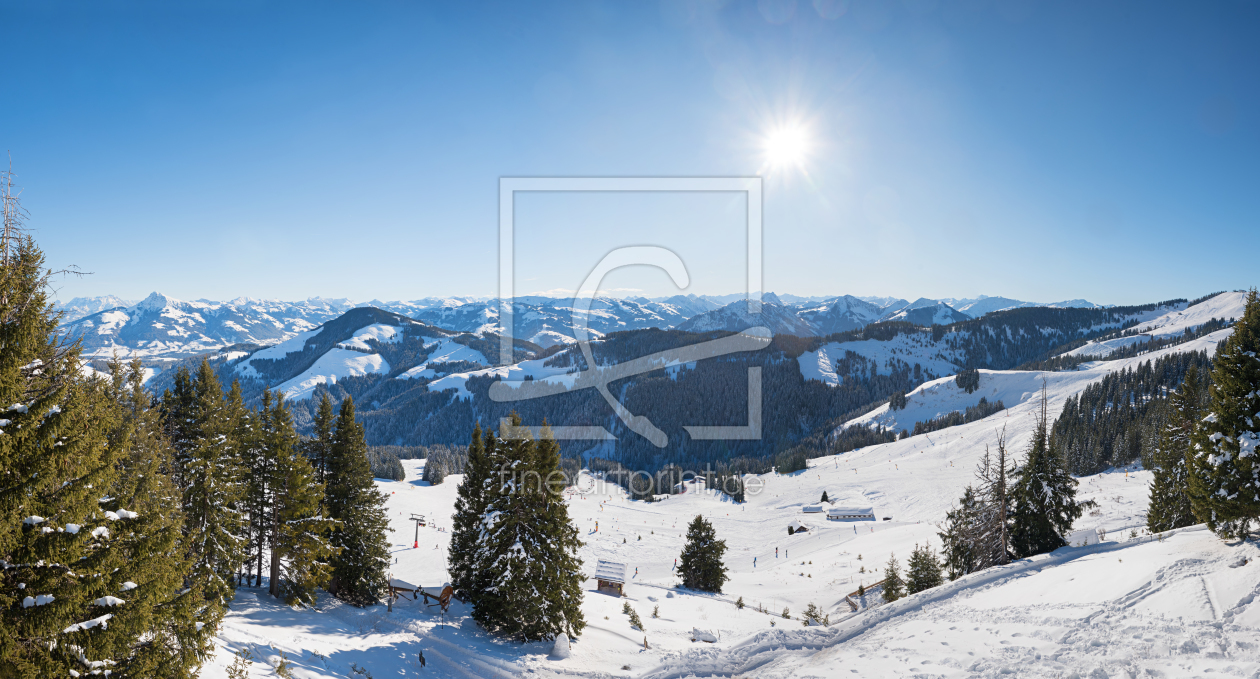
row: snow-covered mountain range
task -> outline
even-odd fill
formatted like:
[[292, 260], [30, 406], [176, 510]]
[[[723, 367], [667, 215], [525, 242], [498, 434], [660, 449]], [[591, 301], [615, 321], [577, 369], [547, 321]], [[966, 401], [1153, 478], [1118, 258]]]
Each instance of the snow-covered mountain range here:
[[[75, 298], [56, 307], [63, 313], [63, 333], [83, 340], [86, 355], [93, 358], [134, 357], [160, 362], [211, 352], [237, 344], [269, 344], [287, 340], [353, 308], [375, 307], [456, 332], [503, 334], [498, 300], [481, 297], [431, 297], [408, 301], [355, 301], [315, 297], [295, 302], [242, 297], [224, 302], [207, 300], [181, 301], [156, 292], [136, 303], [111, 296]], [[1044, 306], [1002, 297], [954, 300], [881, 298], [859, 298], [847, 295], [824, 298], [765, 293], [761, 314], [750, 315], [744, 295], [701, 296], [684, 294], [653, 299], [597, 297], [585, 313], [576, 309], [573, 299], [523, 295], [513, 300], [514, 336], [544, 347], [574, 342], [577, 322], [584, 320], [591, 337], [601, 337], [612, 332], [652, 328], [694, 331], [739, 330], [762, 324], [775, 333], [811, 337], [858, 329], [879, 321], [904, 321], [923, 326], [946, 325], [1000, 310], [1037, 306], [1099, 308], [1081, 299]]]

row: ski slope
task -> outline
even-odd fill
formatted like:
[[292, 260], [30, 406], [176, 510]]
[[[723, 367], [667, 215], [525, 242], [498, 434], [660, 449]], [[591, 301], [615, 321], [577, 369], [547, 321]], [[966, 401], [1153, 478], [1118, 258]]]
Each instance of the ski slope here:
[[321, 355], [307, 370], [275, 387], [275, 391], [282, 392], [290, 401], [310, 398], [317, 386], [335, 382], [341, 378], [376, 373], [388, 373], [390, 369], [388, 362], [380, 354], [366, 354], [350, 349], [334, 348]]
[[1226, 292], [1188, 308], [1177, 308], [1152, 319], [1137, 324], [1130, 331], [1138, 334], [1098, 341], [1092, 341], [1069, 352], [1068, 355], [1096, 357], [1105, 357], [1118, 350], [1155, 339], [1173, 338], [1195, 329], [1214, 318], [1229, 320], [1240, 318], [1243, 314], [1247, 292]]

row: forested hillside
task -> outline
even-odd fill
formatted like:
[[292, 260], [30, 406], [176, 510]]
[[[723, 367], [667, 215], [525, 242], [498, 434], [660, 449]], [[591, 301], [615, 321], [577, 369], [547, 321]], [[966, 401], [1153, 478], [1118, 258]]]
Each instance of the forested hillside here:
[[1054, 443], [1066, 458], [1070, 472], [1081, 475], [1098, 473], [1108, 467], [1138, 461], [1144, 452], [1152, 451], [1167, 420], [1167, 400], [1170, 393], [1182, 384], [1188, 370], [1193, 366], [1204, 376], [1211, 372], [1211, 359], [1203, 352], [1171, 353], [1157, 360], [1143, 362], [1135, 368], [1118, 371], [1087, 387], [1077, 396], [1070, 396], [1052, 430]]

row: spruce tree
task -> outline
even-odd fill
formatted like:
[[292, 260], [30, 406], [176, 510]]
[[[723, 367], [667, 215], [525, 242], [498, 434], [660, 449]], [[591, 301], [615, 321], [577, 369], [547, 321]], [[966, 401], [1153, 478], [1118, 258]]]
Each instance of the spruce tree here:
[[942, 555], [949, 579], [953, 580], [978, 570], [977, 546], [974, 537], [974, 528], [977, 524], [980, 508], [974, 488], [968, 485], [957, 507], [947, 511], [945, 523], [938, 534], [944, 546]]
[[1150, 491], [1147, 526], [1151, 532], [1161, 532], [1197, 523], [1190, 498], [1187, 461], [1191, 454], [1190, 439], [1207, 403], [1206, 375], [1201, 375], [1195, 366], [1190, 366], [1183, 383], [1170, 397], [1170, 416], [1151, 455], [1151, 465], [1154, 476]]
[[562, 633], [574, 637], [586, 627], [581, 611], [583, 574], [576, 550], [581, 546], [576, 528], [570, 523], [563, 495], [565, 475], [560, 470], [559, 448], [545, 423], [539, 440], [526, 437], [499, 442], [504, 462], [493, 478], [474, 567], [489, 575], [484, 589], [474, 599], [474, 618], [488, 630], [506, 637], [527, 641], [551, 639]]
[[921, 547], [916, 544], [909, 561], [906, 582], [906, 590], [909, 595], [938, 586], [942, 583], [942, 577], [940, 564], [934, 552], [926, 545]]
[[316, 481], [322, 485], [327, 485], [327, 473], [331, 453], [335, 415], [332, 402], [328, 393], [324, 391], [313, 419], [313, 431], [312, 436], [304, 445], [305, 454], [310, 460], [316, 474]]
[[123, 564], [124, 550], [114, 547], [116, 538], [129, 532], [133, 517], [103, 510], [100, 502], [116, 484], [124, 447], [108, 444], [108, 435], [117, 418], [102, 384], [79, 376], [79, 344], [62, 345], [57, 338], [58, 317], [47, 297], [47, 276], [42, 253], [21, 228], [13, 211], [21, 209], [5, 187], [4, 231], [0, 241], [0, 401], [0, 519], [0, 674], [15, 677], [63, 677], [85, 669], [84, 661], [106, 667], [121, 646], [120, 631], [101, 626], [111, 618], [112, 596], [121, 594], [104, 575]]
[[168, 416], [183, 419], [174, 428], [181, 438], [172, 441], [175, 447], [178, 471], [183, 481], [183, 507], [185, 519], [185, 540], [192, 558], [191, 583], [201, 588], [207, 601], [206, 622], [216, 626], [234, 593], [234, 575], [243, 563], [248, 532], [244, 509], [245, 485], [236, 436], [240, 405], [225, 401], [218, 378], [207, 362], [203, 360], [195, 377], [185, 379], [186, 392], [172, 394], [172, 404], [163, 407]]
[[890, 553], [890, 557], [885, 569], [882, 588], [883, 598], [884, 602], [893, 602], [903, 597], [905, 593], [905, 584], [900, 571], [900, 567], [894, 555]]
[[1247, 296], [1244, 313], [1234, 326], [1233, 333], [1218, 346], [1211, 377], [1210, 398], [1206, 416], [1201, 418], [1192, 436], [1192, 454], [1188, 461], [1190, 466], [1189, 487], [1195, 515], [1221, 537], [1244, 537], [1260, 525], [1260, 467], [1257, 463], [1257, 449], [1260, 445], [1260, 302], [1253, 288]]
[[336, 522], [331, 540], [335, 555], [331, 560], [332, 570], [329, 592], [355, 605], [364, 606], [376, 603], [388, 587], [387, 570], [389, 563], [388, 522], [385, 510], [386, 498], [375, 486], [367, 456], [367, 448], [363, 426], [355, 421], [355, 410], [352, 398], [347, 397], [342, 403], [333, 434], [327, 473], [328, 482], [325, 488], [325, 507], [329, 518]]
[[[268, 549], [268, 540], [271, 536], [270, 519], [272, 512], [271, 502], [274, 494], [273, 484], [276, 478], [275, 461], [264, 441], [264, 424], [262, 420], [272, 407], [272, 392], [264, 390], [260, 410], [256, 413], [240, 406], [235, 429], [238, 458], [245, 472], [244, 497], [241, 504], [248, 517], [247, 529], [249, 537], [245, 546], [246, 580], [251, 569], [254, 576], [253, 586], [261, 587], [265, 570], [265, 561]], [[233, 410], [238, 409], [236, 403], [239, 396], [239, 385], [235, 383], [228, 399]]]
[[682, 586], [691, 589], [720, 593], [724, 584], [728, 580], [727, 569], [723, 563], [723, 557], [726, 550], [725, 540], [718, 540], [711, 524], [698, 514], [689, 525], [685, 544], [679, 559], [678, 573], [682, 581]]
[[[315, 588], [326, 585], [330, 568], [324, 563], [333, 552], [326, 536], [333, 524], [321, 515], [319, 505], [323, 495], [323, 487], [315, 481], [315, 473], [309, 462], [298, 450], [298, 437], [294, 428], [291, 414], [281, 395], [277, 395], [270, 408], [259, 411], [258, 418], [263, 423], [262, 442], [268, 458], [272, 460], [268, 514], [270, 557], [270, 593], [290, 605], [315, 603]], [[272, 401], [266, 396], [264, 406]]]
[[1013, 489], [1014, 507], [1011, 534], [1011, 544], [1019, 558], [1045, 553], [1066, 545], [1064, 537], [1070, 530], [1073, 523], [1083, 512], [1083, 508], [1075, 499], [1077, 482], [1067, 471], [1066, 462], [1059, 453], [1048, 433], [1048, 399], [1044, 384], [1033, 438], [1023, 465], [1017, 473], [1017, 483]]
[[170, 448], [163, 434], [160, 416], [143, 384], [143, 366], [138, 358], [127, 365], [116, 359], [111, 363], [108, 401], [119, 408], [107, 443], [120, 451], [117, 479], [100, 508], [120, 516], [129, 515], [125, 532], [116, 532], [111, 547], [120, 552], [116, 567], [107, 575], [107, 588], [120, 602], [108, 608], [114, 616], [94, 641], [100, 649], [107, 635], [111, 637], [112, 673], [122, 676], [190, 677], [214, 649], [212, 641], [214, 627], [197, 625], [202, 596], [199, 588], [185, 588], [184, 583], [190, 564], [182, 539], [182, 517], [179, 494], [169, 476]]
[[127, 385], [82, 376], [79, 343], [63, 344], [58, 338], [58, 317], [47, 297], [49, 274], [41, 251], [21, 227], [24, 214], [11, 189], [11, 175], [1, 172], [3, 215], [0, 254], [0, 403], [7, 404], [0, 413], [0, 622], [0, 677], [65, 677], [105, 669], [122, 676], [145, 676], [158, 667], [166, 677], [190, 676], [208, 649], [210, 630], [200, 635], [193, 622], [198, 611], [179, 595], [183, 583], [178, 511], [162, 473], [160, 451], [150, 446], [154, 429], [151, 414], [131, 412], [121, 403]]
[[453, 589], [463, 600], [471, 602], [478, 592], [484, 590], [485, 583], [478, 580], [487, 575], [476, 568], [476, 559], [482, 519], [485, 513], [487, 484], [491, 482], [487, 450], [494, 451], [496, 439], [489, 431], [484, 435], [477, 423], [468, 448], [468, 459], [463, 480], [458, 488], [452, 520], [452, 533], [448, 556], [448, 571]]
[[824, 490], [821, 497], [820, 501], [821, 503], [825, 503], [829, 502], [828, 494], [827, 494], [826, 490]]

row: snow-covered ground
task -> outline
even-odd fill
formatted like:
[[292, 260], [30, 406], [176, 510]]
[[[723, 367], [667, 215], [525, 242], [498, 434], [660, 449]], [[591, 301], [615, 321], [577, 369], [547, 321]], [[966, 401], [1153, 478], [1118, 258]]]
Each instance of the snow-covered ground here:
[[[566, 660], [549, 659], [550, 643], [516, 644], [481, 634], [462, 603], [443, 615], [417, 601], [360, 611], [325, 597], [316, 610], [291, 611], [263, 594], [243, 588], [219, 633], [220, 652], [204, 675], [223, 678], [231, 653], [247, 645], [261, 658], [281, 649], [295, 664], [297, 677], [349, 677], [358, 666], [378, 677], [397, 676], [700, 676], [1073, 676], [1187, 676], [1216, 672], [1254, 677], [1260, 669], [1260, 608], [1250, 606], [1260, 583], [1260, 569], [1255, 546], [1225, 544], [1203, 530], [1187, 530], [1154, 542], [1142, 537], [1150, 472], [1125, 468], [1080, 479], [1080, 497], [1099, 503], [1075, 528], [1103, 528], [1107, 539], [1100, 545], [1072, 548], [977, 574], [899, 602], [853, 614], [844, 595], [875, 581], [891, 553], [904, 561], [916, 543], [940, 547], [936, 524], [972, 479], [977, 461], [1005, 426], [1009, 450], [1020, 460], [1030, 440], [1040, 388], [1045, 379], [1053, 419], [1067, 397], [1110, 372], [1175, 351], [1212, 349], [1228, 330], [1133, 359], [1093, 363], [1071, 372], [982, 371], [979, 391], [967, 395], [946, 377], [909, 394], [907, 410], [877, 411], [864, 419], [890, 418], [899, 427], [975, 403], [981, 397], [1003, 400], [1008, 409], [980, 421], [809, 462], [809, 469], [789, 475], [770, 474], [748, 479], [749, 500], [738, 505], [697, 484], [661, 502], [629, 502], [621, 489], [585, 476], [569, 498], [570, 515], [582, 535], [584, 571], [591, 576], [598, 558], [627, 563], [628, 583], [624, 600], [595, 592], [590, 579], [582, 609], [588, 625]], [[423, 461], [405, 461], [406, 481], [377, 481], [389, 497], [395, 559], [392, 575], [435, 591], [446, 581], [445, 560], [458, 475], [433, 488], [420, 480]], [[674, 568], [688, 520], [704, 514], [726, 542], [730, 580], [720, 596], [678, 591]], [[874, 506], [878, 522], [834, 522], [801, 511], [825, 492], [838, 505]], [[805, 630], [799, 617], [810, 602], [830, 616], [831, 627]], [[621, 610], [626, 601], [638, 612], [647, 630], [634, 630]], [[430, 522], [415, 539], [411, 513], [424, 514]], [[695, 627], [713, 632], [718, 642], [692, 641]], [[412, 661], [422, 649], [429, 663], [422, 674]], [[786, 535], [793, 520], [809, 526], [808, 532]], [[270, 676], [260, 664], [254, 676]]]
[[[359, 611], [325, 596], [316, 610], [290, 610], [261, 592], [242, 587], [218, 638], [222, 650], [203, 676], [223, 677], [232, 652], [248, 646], [261, 659], [283, 651], [295, 664], [297, 677], [351, 677], [352, 665], [365, 668], [377, 676], [430, 676], [449, 677], [575, 674], [586, 676], [638, 676], [654, 668], [686, 665], [765, 642], [764, 633], [801, 629], [800, 614], [810, 602], [819, 605], [836, 624], [851, 614], [843, 598], [861, 583], [871, 584], [892, 551], [904, 560], [914, 543], [939, 545], [936, 534], [937, 511], [962, 489], [933, 479], [930, 468], [941, 469], [945, 461], [922, 452], [891, 465], [873, 455], [843, 466], [844, 457], [816, 459], [808, 471], [786, 476], [766, 475], [763, 490], [744, 505], [735, 505], [695, 484], [687, 492], [656, 503], [630, 502], [616, 486], [599, 486], [588, 476], [570, 499], [570, 513], [585, 543], [580, 553], [589, 576], [600, 558], [627, 563], [629, 580], [623, 600], [595, 592], [589, 580], [583, 610], [588, 625], [567, 660], [549, 659], [549, 643], [519, 644], [496, 640], [482, 633], [470, 619], [468, 607], [456, 602], [446, 616], [420, 602], [401, 601], [390, 614], [382, 607]], [[435, 591], [446, 581], [445, 563], [452, 511], [459, 475], [434, 488], [419, 480], [423, 462], [408, 460], [405, 482], [377, 481], [389, 496], [395, 576]], [[681, 549], [687, 521], [699, 513], [709, 518], [728, 546], [727, 561], [731, 579], [720, 596], [675, 590], [674, 561]], [[1121, 528], [1141, 521], [1149, 473], [1120, 471], [1082, 479], [1082, 494], [1100, 501], [1099, 512], [1077, 524], [1105, 527], [1113, 538], [1128, 535]], [[803, 505], [816, 501], [824, 488], [837, 500], [875, 504], [879, 516], [893, 514], [893, 521], [837, 523], [800, 512]], [[901, 485], [925, 498], [913, 508], [898, 508], [905, 496], [882, 481], [900, 474]], [[634, 630], [621, 610], [628, 601], [645, 622], [646, 632]], [[694, 627], [712, 631], [720, 640], [713, 644], [691, 641]], [[811, 531], [788, 537], [786, 526], [798, 519]], [[410, 514], [425, 514], [429, 524], [417, 536]], [[429, 665], [421, 675], [413, 660], [422, 649]], [[740, 596], [748, 606], [740, 611], [732, 604]], [[923, 491], [929, 485], [943, 486], [937, 494]], [[260, 664], [254, 676], [271, 676]], [[793, 620], [780, 617], [786, 606]]]
[[655, 678], [699, 676], [816, 677], [1126, 677], [1255, 676], [1260, 670], [1260, 645], [1257, 641], [1260, 605], [1254, 601], [1260, 586], [1260, 551], [1255, 543], [1227, 543], [1198, 526], [1164, 535], [1061, 550], [972, 575], [823, 628], [759, 634], [726, 649], [669, 660], [646, 674]]
[[435, 376], [435, 371], [427, 366], [431, 363], [435, 364], [442, 363], [464, 361], [485, 365], [489, 363], [481, 352], [447, 338], [443, 338], [432, 344], [426, 345], [426, 349], [431, 351], [425, 362], [409, 369], [398, 375], [397, 379], [430, 378]]
[[1106, 340], [1092, 341], [1069, 352], [1068, 355], [1104, 357], [1122, 348], [1156, 339], [1165, 339], [1182, 335], [1185, 331], [1196, 329], [1212, 319], [1232, 320], [1242, 317], [1245, 306], [1246, 292], [1226, 292], [1188, 308], [1182, 304], [1168, 312], [1134, 326], [1131, 331], [1137, 334]]
[[341, 378], [376, 373], [388, 373], [390, 369], [388, 362], [380, 354], [366, 354], [350, 349], [334, 348], [321, 355], [307, 370], [295, 377], [275, 387], [275, 391], [283, 393], [287, 399], [293, 400], [309, 398], [313, 393], [316, 387], [322, 384], [334, 383]]

